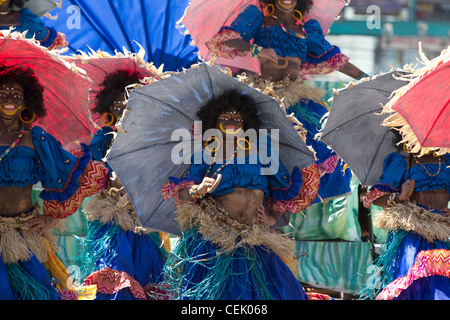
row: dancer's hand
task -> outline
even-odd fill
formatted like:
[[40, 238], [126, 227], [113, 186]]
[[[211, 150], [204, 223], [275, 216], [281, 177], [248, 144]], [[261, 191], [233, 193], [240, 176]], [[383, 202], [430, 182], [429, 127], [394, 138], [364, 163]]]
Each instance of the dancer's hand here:
[[265, 214], [265, 209], [263, 205], [262, 206], [261, 204], [257, 210], [257, 215], [259, 222], [265, 224], [269, 226], [271, 226], [275, 225], [276, 221], [276, 220], [273, 216]]
[[209, 177], [205, 177], [202, 182], [198, 185], [197, 189], [197, 193], [203, 195], [208, 193], [212, 193], [217, 187], [219, 184], [221, 180], [222, 176], [221, 174], [218, 174], [216, 179], [214, 179]]
[[446, 207], [442, 208], [440, 210], [438, 210], [442, 212], [444, 216], [450, 216], [450, 208]]
[[409, 180], [401, 185], [401, 192], [399, 195], [399, 199], [400, 201], [404, 201], [411, 197], [412, 194], [414, 190], [415, 180]]
[[59, 220], [59, 219], [55, 218], [51, 216], [41, 215], [29, 220], [27, 223], [30, 230], [27, 232], [32, 233], [37, 232], [40, 237], [41, 235], [47, 231], [56, 226]]
[[270, 60], [276, 64], [278, 64], [278, 57], [273, 48], [265, 48], [260, 51], [258, 55], [258, 58], [265, 58]]

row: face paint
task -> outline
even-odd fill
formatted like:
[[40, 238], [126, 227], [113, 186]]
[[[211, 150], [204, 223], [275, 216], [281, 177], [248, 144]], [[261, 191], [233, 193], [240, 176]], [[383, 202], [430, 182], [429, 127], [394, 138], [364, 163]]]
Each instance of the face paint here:
[[243, 128], [243, 120], [239, 112], [235, 110], [233, 110], [233, 111], [222, 114], [218, 117], [217, 121], [217, 125], [218, 127], [223, 133], [228, 134], [238, 134]]
[[2, 113], [7, 116], [12, 116], [21, 110], [22, 110], [25, 102], [24, 99], [24, 95], [23, 88], [20, 84], [16, 83], [8, 83], [0, 86], [0, 108]]
[[295, 0], [277, 0], [277, 7], [278, 7], [286, 11], [290, 11], [290, 10], [294, 9], [297, 4], [297, 1]]

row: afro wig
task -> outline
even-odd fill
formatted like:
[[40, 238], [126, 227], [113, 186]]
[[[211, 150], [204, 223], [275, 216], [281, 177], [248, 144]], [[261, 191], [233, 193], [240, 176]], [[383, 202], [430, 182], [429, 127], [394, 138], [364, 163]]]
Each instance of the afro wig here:
[[138, 81], [144, 77], [139, 72], [133, 72], [125, 70], [119, 70], [106, 76], [101, 86], [103, 87], [102, 89], [96, 97], [96, 105], [92, 112], [102, 114], [106, 112], [110, 112], [109, 108], [112, 104], [115, 96], [121, 92], [124, 92], [126, 86], [140, 82]]
[[23, 8], [24, 4], [24, 2], [29, 1], [27, 0], [11, 0], [9, 4], [9, 8], [12, 9], [13, 7], [22, 8]]
[[244, 131], [251, 128], [257, 130], [258, 130], [262, 122], [258, 115], [257, 109], [255, 105], [255, 102], [252, 98], [233, 89], [229, 89], [220, 95], [211, 99], [204, 105], [200, 108], [196, 115], [202, 123], [202, 133], [211, 128], [215, 128], [218, 117], [222, 114], [233, 110], [234, 109], [238, 110], [244, 121]]

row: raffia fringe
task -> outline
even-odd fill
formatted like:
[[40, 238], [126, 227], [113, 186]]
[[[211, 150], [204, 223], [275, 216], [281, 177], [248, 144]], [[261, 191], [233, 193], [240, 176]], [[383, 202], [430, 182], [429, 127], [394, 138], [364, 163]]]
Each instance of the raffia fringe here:
[[413, 232], [423, 237], [429, 242], [433, 242], [437, 240], [445, 241], [449, 241], [450, 233], [450, 217], [442, 215], [438, 213], [434, 213], [418, 206], [411, 202], [408, 201], [403, 203], [398, 204], [394, 207], [386, 207], [383, 212], [378, 215], [374, 223], [379, 228], [394, 231], [400, 229], [410, 232]]
[[450, 148], [440, 148], [422, 147], [412, 129], [405, 119], [397, 112], [395, 112], [392, 108], [398, 101], [405, 94], [415, 86], [419, 81], [432, 72], [442, 64], [446, 62], [450, 59], [450, 46], [441, 52], [441, 55], [430, 61], [423, 52], [419, 42], [419, 53], [422, 61], [418, 61], [424, 66], [420, 68], [416, 68], [411, 65], [404, 66], [404, 70], [411, 73], [397, 78], [400, 80], [405, 81], [405, 85], [393, 92], [388, 103], [384, 105], [382, 113], [392, 114], [383, 121], [382, 125], [390, 127], [394, 127], [398, 129], [403, 138], [400, 143], [405, 143], [411, 153], [418, 153], [420, 156], [426, 154], [432, 151], [437, 155], [443, 155], [450, 152]]
[[303, 80], [299, 78], [294, 81], [287, 79], [281, 81], [275, 82], [268, 81], [252, 75], [247, 76], [245, 73], [237, 76], [238, 80], [271, 97], [275, 99], [290, 122], [294, 124], [294, 127], [304, 142], [306, 142], [306, 131], [303, 127], [302, 123], [297, 120], [293, 114], [287, 114], [286, 110], [292, 105], [302, 100], [310, 100], [319, 101], [324, 96], [325, 91], [319, 88], [306, 85]]
[[4, 263], [16, 263], [20, 261], [28, 261], [33, 253], [41, 263], [47, 262], [47, 259], [49, 250], [58, 251], [59, 249], [51, 231], [47, 231], [41, 236], [39, 236], [35, 233], [30, 233], [26, 222], [39, 215], [39, 207], [36, 206], [32, 214], [22, 217], [0, 217], [0, 255]]
[[154, 230], [143, 228], [140, 223], [139, 219], [127, 195], [128, 194], [121, 195], [122, 189], [111, 188], [110, 190], [103, 190], [92, 197], [83, 209], [86, 215], [87, 221], [93, 221], [97, 220], [104, 224], [111, 223], [115, 223], [120, 226], [123, 230], [128, 231], [134, 230], [134, 232], [142, 234], [148, 234]]
[[272, 232], [265, 226], [257, 224], [249, 225], [242, 224], [235, 220], [229, 217], [227, 213], [222, 209], [217, 207], [212, 199], [205, 199], [199, 204], [187, 204], [177, 210], [177, 219], [182, 231], [189, 227], [197, 227], [200, 233], [204, 238], [217, 245], [227, 252], [231, 252], [241, 247], [264, 245], [281, 257], [287, 258], [293, 256], [295, 249], [295, 242], [283, 234]]

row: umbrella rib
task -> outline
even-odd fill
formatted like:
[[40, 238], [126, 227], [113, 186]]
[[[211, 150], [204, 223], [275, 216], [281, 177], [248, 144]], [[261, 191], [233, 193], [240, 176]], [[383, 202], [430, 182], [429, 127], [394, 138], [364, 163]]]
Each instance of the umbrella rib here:
[[[105, 36], [102, 31], [97, 28], [95, 23], [93, 23], [94, 17], [91, 20], [91, 17], [87, 14], [86, 13], [87, 10], [81, 10], [81, 15], [96, 32], [96, 36], [99, 36], [108, 46], [111, 50], [115, 50], [116, 46], [115, 44], [110, 41], [110, 37]], [[83, 7], [83, 5], [79, 3], [82, 0], [73, 0], [75, 4], [79, 6], [79, 7]], [[78, 47], [75, 51], [74, 49], [75, 52], [78, 51]]]
[[[383, 139], [380, 139], [380, 144], [379, 142], [377, 150], [379, 150], [381, 145], [382, 145], [385, 139], [386, 135], [388, 135], [390, 132], [390, 130], [387, 130], [383, 135]], [[372, 159], [369, 166], [369, 170], [366, 172], [371, 172], [373, 164], [375, 163], [375, 157], [372, 157]]]
[[177, 143], [179, 143], [179, 141], [166, 141], [168, 142], [153, 145], [140, 147], [129, 151], [127, 151], [127, 153], [120, 154], [113, 157], [108, 158], [111, 159], [117, 159], [128, 154], [138, 152], [145, 150], [150, 149], [154, 147], [160, 147], [169, 145]]
[[146, 8], [144, 1], [145, 0], [140, 0], [140, 3], [143, 20], [144, 23], [145, 35], [146, 46], [148, 50], [146, 50], [146, 52], [148, 55], [148, 59], [149, 61], [153, 61], [153, 55], [150, 37], [149, 38], [148, 30], [150, 30], [147, 19], [148, 18], [147, 14], [147, 10], [143, 9]]
[[186, 115], [180, 111], [174, 108], [169, 104], [153, 96], [134, 90], [132, 91], [136, 93], [136, 94], [140, 94], [144, 96], [148, 97], [164, 105], [165, 106], [172, 108], [173, 110], [177, 112], [190, 121], [194, 121]]
[[[63, 101], [60, 97], [51, 90], [47, 89], [49, 91], [61, 102]], [[73, 111], [69, 108], [66, 109], [72, 113], [78, 120], [78, 115]], [[80, 121], [83, 125], [84, 127], [90, 131], [90, 128], [87, 126], [81, 121]]]
[[132, 50], [133, 47], [131, 39], [129, 37], [128, 33], [123, 26], [118, 14], [117, 9], [110, 1], [108, 1], [110, 6], [110, 8], [113, 14], [116, 19], [117, 23], [125, 38], [130, 50]]
[[[355, 117], [344, 122], [339, 124], [337, 127], [341, 127], [344, 126], [350, 122], [355, 120], [370, 113], [373, 113], [377, 111], [371, 110], [373, 111], [368, 111], [358, 116], [355, 116]], [[322, 138], [326, 136], [330, 133], [331, 133], [336, 129], [332, 129], [327, 133], [323, 132], [323, 133], [320, 140], [322, 140]]]

